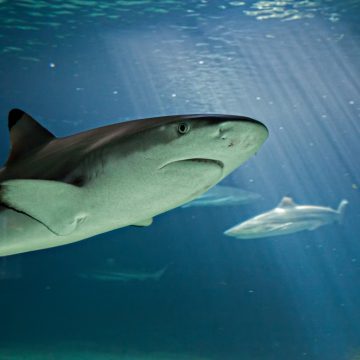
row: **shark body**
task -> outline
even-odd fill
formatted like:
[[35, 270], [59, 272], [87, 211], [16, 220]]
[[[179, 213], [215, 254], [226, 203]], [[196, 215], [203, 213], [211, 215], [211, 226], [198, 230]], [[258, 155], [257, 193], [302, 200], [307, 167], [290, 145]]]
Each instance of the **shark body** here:
[[262, 123], [246, 117], [225, 115], [193, 115], [171, 116], [131, 121], [98, 128], [63, 138], [57, 138], [25, 112], [15, 109], [9, 112], [9, 126], [12, 149], [4, 167], [0, 169], [0, 257], [72, 243], [112, 230], [131, 225], [146, 226], [151, 224], [153, 217], [183, 204], [199, 196], [217, 183], [257, 152], [268, 136], [268, 131]]
[[305, 230], [314, 230], [321, 226], [335, 222], [341, 222], [343, 218], [345, 208], [348, 203], [348, 200], [342, 200], [339, 205], [337, 210], [327, 207], [307, 205], [299, 205], [294, 202], [292, 198], [288, 197], [284, 197], [276, 208], [254, 217], [231, 228], [224, 233], [226, 235], [242, 239], [249, 239], [283, 235], [297, 232]]
[[257, 200], [261, 198], [259, 194], [241, 189], [229, 186], [221, 185], [216, 185], [206, 192], [190, 202], [183, 205], [182, 208], [195, 207], [206, 207], [227, 206], [242, 205], [250, 203]]

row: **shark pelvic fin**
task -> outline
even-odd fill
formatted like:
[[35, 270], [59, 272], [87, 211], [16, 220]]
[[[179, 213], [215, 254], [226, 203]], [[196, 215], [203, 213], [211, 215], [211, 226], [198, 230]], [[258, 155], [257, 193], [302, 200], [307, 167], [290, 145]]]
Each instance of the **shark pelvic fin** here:
[[88, 214], [81, 212], [77, 205], [82, 203], [82, 189], [72, 185], [56, 181], [40, 180], [10, 180], [0, 183], [0, 204], [4, 205], [14, 210], [25, 214], [41, 223], [56, 235], [62, 236], [71, 234], [74, 231], [86, 220]]
[[282, 208], [286, 208], [295, 207], [296, 205], [296, 204], [291, 197], [283, 197], [281, 201], [280, 202], [277, 207]]
[[9, 112], [8, 119], [8, 125], [10, 133], [11, 151], [6, 164], [7, 165], [23, 157], [28, 153], [37, 148], [44, 145], [56, 137], [41, 125], [29, 115], [23, 111], [18, 109], [13, 109]]
[[140, 221], [137, 223], [133, 224], [133, 226], [140, 226], [138, 227], [150, 226], [153, 222], [153, 218], [148, 218], [150, 219], [147, 219]]
[[318, 222], [314, 222], [309, 228], [308, 230], [312, 231], [318, 228], [322, 225], [323, 225], [319, 220]]

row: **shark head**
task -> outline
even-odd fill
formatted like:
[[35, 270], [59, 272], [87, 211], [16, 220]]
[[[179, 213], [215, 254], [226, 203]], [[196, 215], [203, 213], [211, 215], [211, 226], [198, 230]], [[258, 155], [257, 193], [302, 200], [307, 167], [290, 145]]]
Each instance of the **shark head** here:
[[256, 238], [260, 236], [265, 232], [267, 232], [271, 233], [274, 227], [273, 227], [269, 224], [258, 222], [254, 220], [250, 220], [239, 224], [225, 231], [224, 234], [228, 236], [235, 237], [241, 239], [245, 239]]
[[206, 163], [209, 167], [217, 166], [222, 169], [222, 178], [227, 175], [256, 153], [268, 136], [268, 132], [265, 126], [258, 121], [248, 118], [237, 116], [227, 116], [219, 115], [203, 116], [183, 116], [173, 122], [162, 125], [157, 130], [160, 139], [163, 136], [170, 140], [173, 151], [164, 153], [164, 163], [159, 166], [163, 167], [178, 163], [192, 162], [195, 167], [197, 163], [202, 167], [206, 167]]
[[268, 136], [268, 130], [263, 124], [256, 120], [247, 117], [226, 115], [185, 115], [183, 116], [173, 116], [142, 120], [128, 123], [128, 135], [121, 137], [121, 148], [120, 153], [123, 160], [125, 152], [131, 157], [132, 171], [138, 172], [137, 180], [143, 178], [145, 172], [149, 187], [156, 190], [156, 182], [162, 189], [161, 194], [175, 191], [181, 201], [177, 205], [190, 200], [206, 191], [217, 183], [247, 160], [257, 152]]

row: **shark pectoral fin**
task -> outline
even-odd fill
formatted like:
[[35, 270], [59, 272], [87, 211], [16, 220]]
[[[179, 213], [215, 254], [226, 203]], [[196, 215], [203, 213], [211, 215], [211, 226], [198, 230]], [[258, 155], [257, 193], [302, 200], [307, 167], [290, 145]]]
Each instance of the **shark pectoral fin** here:
[[134, 224], [131, 225], [133, 226], [137, 226], [141, 227], [150, 226], [153, 222], [153, 218], [148, 218], [150, 219], [146, 219]]
[[78, 228], [78, 226], [86, 220], [87, 214], [80, 211], [79, 206], [82, 202], [82, 189], [72, 185], [57, 181], [39, 180], [32, 180], [11, 180], [0, 183], [0, 203], [12, 209], [27, 215], [41, 223], [56, 235], [69, 235]]
[[322, 225], [322, 223], [320, 222], [316, 222], [312, 224], [311, 227], [310, 227], [307, 229], [311, 231], [316, 229]]

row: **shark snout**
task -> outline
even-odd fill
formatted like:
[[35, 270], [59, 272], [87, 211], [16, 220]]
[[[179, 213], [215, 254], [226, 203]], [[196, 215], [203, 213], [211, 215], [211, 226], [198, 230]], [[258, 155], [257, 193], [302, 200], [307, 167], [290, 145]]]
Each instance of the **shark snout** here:
[[242, 146], [242, 148], [257, 145], [261, 146], [263, 142], [264, 142], [268, 135], [268, 130], [265, 125], [258, 121], [250, 118], [240, 117], [231, 117], [218, 124], [216, 134], [216, 138], [223, 141], [228, 147], [232, 147], [236, 145]]
[[226, 143], [227, 146], [230, 147], [234, 146], [234, 124], [233, 124], [230, 122], [223, 122], [225, 123], [221, 123], [218, 127], [217, 134], [217, 138], [221, 140]]
[[257, 152], [267, 138], [268, 136], [268, 131], [265, 125], [256, 120], [242, 117], [233, 117], [235, 118], [226, 119], [222, 122], [218, 123], [213, 145], [217, 152], [217, 159], [223, 162], [225, 170], [224, 176], [235, 169]]

